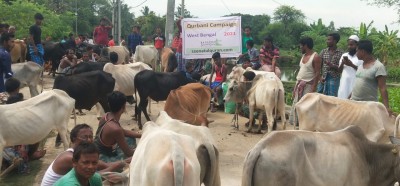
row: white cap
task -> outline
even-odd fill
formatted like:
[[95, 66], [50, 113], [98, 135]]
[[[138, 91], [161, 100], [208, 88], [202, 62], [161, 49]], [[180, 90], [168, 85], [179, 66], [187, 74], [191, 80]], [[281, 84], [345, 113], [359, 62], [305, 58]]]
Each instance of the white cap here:
[[347, 39], [349, 40], [353, 40], [357, 42], [359, 42], [360, 39], [359, 38], [357, 35], [352, 35]]

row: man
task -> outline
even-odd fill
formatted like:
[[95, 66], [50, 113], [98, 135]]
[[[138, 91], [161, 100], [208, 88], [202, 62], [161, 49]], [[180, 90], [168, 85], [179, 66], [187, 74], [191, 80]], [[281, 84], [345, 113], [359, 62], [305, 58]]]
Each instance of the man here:
[[65, 48], [74, 49], [76, 48], [76, 44], [75, 40], [74, 35], [75, 34], [71, 33], [67, 36], [69, 37], [67, 41], [66, 42], [67, 47]]
[[270, 36], [268, 36], [264, 38], [264, 42], [262, 47], [260, 50], [259, 56], [261, 65], [261, 69], [264, 71], [270, 72], [274, 72], [280, 79], [281, 73], [281, 72], [279, 68], [277, 63], [278, 63], [277, 59], [280, 57], [280, 53], [279, 48], [274, 45], [273, 42], [273, 38]]
[[128, 48], [131, 56], [135, 54], [136, 46], [141, 45], [143, 45], [142, 37], [139, 32], [140, 31], [140, 27], [138, 26], [134, 26], [132, 30], [132, 32], [128, 37]]
[[174, 50], [176, 58], [177, 58], [178, 66], [179, 67], [177, 67], [179, 71], [185, 71], [186, 64], [185, 66], [186, 60], [183, 59], [182, 52], [183, 51], [182, 44], [182, 31], [181, 20], [184, 18], [180, 17], [177, 21], [176, 23], [178, 30], [178, 32], [176, 32], [172, 42], [172, 44], [171, 48]]
[[100, 174], [96, 172], [98, 166], [99, 158], [99, 151], [93, 143], [89, 143], [83, 142], [76, 147], [73, 153], [73, 159], [72, 157], [73, 165], [73, 169], [71, 170], [54, 184], [54, 186], [88, 186], [86, 185], [95, 186], [102, 186], [102, 180]]
[[84, 62], [94, 62], [90, 60], [89, 55], [87, 52], [84, 52], [82, 55], [82, 57], [78, 62], [77, 64]]
[[378, 87], [382, 98], [382, 101], [388, 112], [390, 116], [392, 113], [389, 106], [388, 98], [388, 94], [386, 86], [386, 79], [387, 73], [385, 67], [379, 60], [375, 59], [372, 53], [373, 51], [373, 45], [371, 41], [367, 40], [361, 40], [358, 44], [357, 52], [356, 54], [359, 60], [363, 60], [363, 64], [359, 66], [356, 72], [356, 77], [354, 85], [351, 96], [351, 100], [362, 101], [378, 101]]
[[339, 62], [341, 57], [343, 53], [340, 49], [337, 48], [337, 43], [338, 43], [340, 39], [340, 35], [336, 33], [332, 33], [327, 36], [327, 40], [326, 43], [328, 47], [329, 48], [323, 49], [320, 53], [320, 54], [322, 61], [323, 66], [322, 73], [322, 78], [318, 86], [318, 92], [326, 95], [333, 96], [337, 97], [339, 85], [340, 83], [340, 77], [341, 73], [339, 69]]
[[247, 53], [250, 64], [251, 62], [251, 67], [256, 70], [260, 68], [261, 66], [259, 62], [259, 54], [258, 50], [254, 47], [254, 42], [253, 40], [249, 40], [247, 41], [246, 42], [246, 49], [248, 50]]
[[61, 60], [57, 71], [60, 73], [67, 73], [68, 70], [72, 67], [76, 65], [77, 65], [77, 58], [73, 49], [68, 49], [66, 53], [66, 56]]
[[[241, 61], [244, 58], [248, 51], [248, 48], [246, 47], [247, 43], [247, 41], [252, 40], [253, 40], [252, 36], [251, 35], [251, 27], [247, 26], [245, 26], [243, 32], [245, 33], [242, 36], [242, 53], [239, 57]], [[241, 63], [240, 61], [239, 63]]]
[[8, 33], [14, 35], [15, 35], [16, 30], [15, 26], [10, 26], [8, 30]]
[[117, 65], [118, 59], [118, 54], [115, 52], [110, 52], [109, 57], [110, 55], [109, 59], [110, 57], [110, 62], [115, 65]]
[[161, 28], [157, 26], [155, 36], [153, 37], [154, 45], [158, 52], [158, 58], [157, 62], [159, 65], [161, 58], [161, 54], [163, 47], [164, 49], [165, 43], [165, 38], [162, 34], [161, 32]]
[[0, 22], [0, 36], [4, 33], [8, 32], [7, 31], [6, 29], [6, 25], [5, 24], [1, 24]]
[[[216, 108], [217, 107], [214, 107], [219, 105], [218, 97], [222, 95], [222, 83], [226, 81], [227, 73], [227, 68], [224, 63], [222, 65], [221, 56], [219, 52], [215, 52], [212, 56], [212, 58], [214, 62], [209, 80], [210, 84], [209, 85], [214, 94], [213, 93], [214, 100], [214, 104], [216, 105], [212, 105], [211, 113], [212, 112], [216, 112]], [[213, 77], [215, 71], [216, 77], [214, 82], [212, 82]]]
[[293, 106], [292, 104], [291, 112], [289, 118], [289, 123], [294, 124], [296, 121], [296, 127], [298, 124], [297, 114], [295, 111], [295, 105], [305, 94], [310, 93], [316, 91], [318, 82], [320, 78], [321, 60], [320, 56], [318, 56], [317, 52], [313, 51], [313, 46], [314, 46], [312, 38], [306, 37], [301, 39], [299, 43], [301, 51], [303, 55], [300, 61], [299, 66], [300, 64], [300, 69], [296, 78], [297, 80], [296, 84], [294, 88], [292, 97], [293, 101]]
[[5, 91], [4, 78], [8, 79], [8, 78], [12, 77], [13, 74], [11, 70], [11, 57], [9, 53], [12, 48], [13, 48], [14, 44], [14, 35], [9, 34], [7, 33], [3, 33], [0, 38], [0, 85], [0, 93]]
[[352, 91], [354, 85], [355, 77], [358, 66], [362, 65], [363, 61], [358, 59], [356, 53], [357, 49], [357, 45], [359, 41], [359, 37], [355, 35], [351, 35], [347, 41], [348, 45], [348, 52], [343, 54], [340, 60], [339, 67], [339, 69], [342, 73], [340, 80], [340, 83], [338, 92], [338, 96], [339, 98], [348, 99]]
[[127, 158], [132, 156], [134, 152], [134, 148], [136, 147], [136, 138], [140, 138], [142, 134], [129, 130], [123, 129], [119, 122], [121, 115], [125, 112], [126, 106], [126, 96], [122, 93], [118, 91], [113, 91], [108, 97], [108, 101], [110, 108], [111, 112], [106, 113], [103, 118], [101, 118], [99, 122], [99, 126], [96, 133], [95, 143], [99, 149], [100, 153], [100, 160], [107, 162], [114, 162], [122, 159]]
[[89, 45], [86, 47], [86, 50], [90, 60], [94, 62], [96, 62], [96, 58], [99, 56], [93, 51], [93, 47]]
[[[98, 45], [106, 46], [108, 45], [108, 41], [109, 31], [112, 29], [113, 25], [110, 20], [106, 17], [103, 17], [100, 21], [100, 26], [96, 27], [93, 33], [94, 43]], [[109, 25], [107, 27], [106, 25], [106, 21]]]
[[115, 46], [115, 43], [112, 35], [109, 35], [108, 40], [108, 46], [111, 47]]
[[[73, 167], [73, 153], [78, 147], [81, 143], [93, 143], [93, 130], [89, 125], [85, 124], [77, 124], [71, 131], [70, 135], [70, 139], [72, 144], [70, 148], [58, 155], [54, 161], [50, 165], [46, 171], [41, 183], [41, 186], [51, 186], [64, 175], [66, 175]], [[97, 170], [101, 170], [98, 172], [106, 172], [118, 170], [125, 166], [125, 161], [121, 161], [110, 163], [106, 163], [99, 161], [98, 165]]]
[[44, 57], [44, 51], [43, 47], [41, 43], [41, 25], [44, 18], [41, 13], [36, 13], [34, 17], [35, 19], [35, 24], [29, 28], [30, 37], [29, 42], [29, 52], [32, 61], [40, 65], [41, 66], [43, 66], [44, 62], [43, 55]]

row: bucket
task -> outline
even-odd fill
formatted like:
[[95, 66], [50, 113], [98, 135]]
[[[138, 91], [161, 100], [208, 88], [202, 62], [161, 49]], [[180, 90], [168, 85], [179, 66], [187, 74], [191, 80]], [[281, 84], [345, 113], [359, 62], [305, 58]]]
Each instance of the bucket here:
[[[224, 107], [225, 110], [224, 111], [225, 113], [234, 114], [235, 112], [236, 106], [235, 102], [229, 101], [230, 102], [225, 102]], [[224, 82], [222, 85], [223, 92], [223, 96], [224, 98], [228, 90], [229, 84], [229, 82]]]

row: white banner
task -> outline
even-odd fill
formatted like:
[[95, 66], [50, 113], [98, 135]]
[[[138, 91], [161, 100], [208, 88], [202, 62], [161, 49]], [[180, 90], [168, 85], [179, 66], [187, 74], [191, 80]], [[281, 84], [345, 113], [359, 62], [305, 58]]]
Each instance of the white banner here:
[[182, 36], [183, 58], [188, 59], [199, 59], [210, 58], [214, 52], [220, 52], [222, 58], [231, 57], [238, 57], [241, 53], [242, 46], [241, 35], [241, 16], [235, 16], [233, 17], [224, 17], [212, 19], [208, 19], [186, 18], [182, 20]]

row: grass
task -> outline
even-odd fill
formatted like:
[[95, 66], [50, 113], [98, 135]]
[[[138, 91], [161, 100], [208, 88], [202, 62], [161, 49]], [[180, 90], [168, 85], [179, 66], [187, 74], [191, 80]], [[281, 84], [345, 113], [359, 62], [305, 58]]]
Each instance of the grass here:
[[0, 185], [9, 186], [27, 186], [34, 185], [36, 176], [37, 176], [42, 166], [42, 161], [40, 160], [34, 160], [36, 161], [29, 162], [30, 169], [30, 173], [28, 174], [19, 174], [16, 169], [15, 169], [7, 175], [3, 177], [5, 178], [0, 179]]

